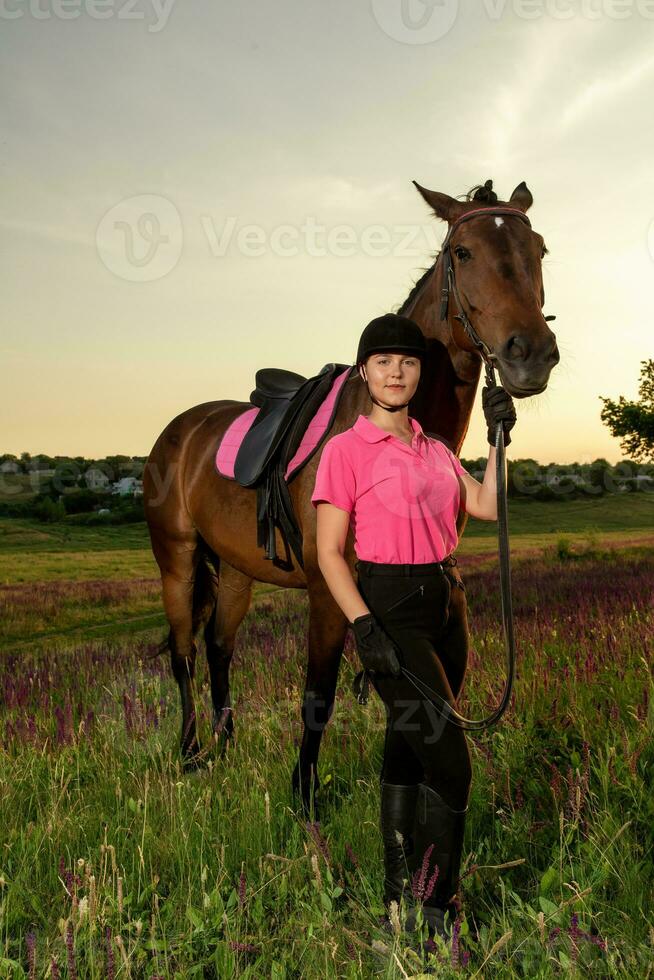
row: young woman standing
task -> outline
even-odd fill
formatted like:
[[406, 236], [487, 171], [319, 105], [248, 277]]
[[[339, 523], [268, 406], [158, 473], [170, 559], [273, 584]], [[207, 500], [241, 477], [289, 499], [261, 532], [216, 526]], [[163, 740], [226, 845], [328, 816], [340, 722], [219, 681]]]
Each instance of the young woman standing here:
[[[464, 731], [443, 718], [400, 670], [404, 668], [453, 704], [459, 692], [466, 668], [442, 642], [448, 616], [451, 582], [446, 570], [458, 541], [455, 521], [460, 508], [483, 520], [497, 520], [494, 433], [497, 422], [502, 420], [507, 446], [516, 417], [511, 397], [502, 387], [482, 390], [490, 450], [483, 482], [474, 479], [442, 441], [426, 436], [417, 420], [408, 415], [408, 406], [418, 385], [427, 343], [418, 325], [406, 317], [389, 313], [370, 322], [360, 337], [356, 363], [373, 405], [369, 416], [359, 415], [352, 428], [329, 439], [322, 452], [311, 502], [317, 507], [317, 545], [319, 565], [334, 598], [351, 624], [359, 656], [385, 706], [387, 719], [381, 775], [381, 829], [384, 848], [384, 903], [412, 898], [405, 882], [428, 854], [426, 882], [438, 871], [432, 891], [421, 904], [430, 935], [445, 935], [445, 912], [454, 913], [471, 776], [470, 756]], [[349, 526], [353, 528], [358, 584], [354, 580], [343, 554]], [[415, 926], [415, 908], [408, 910], [407, 929]]]

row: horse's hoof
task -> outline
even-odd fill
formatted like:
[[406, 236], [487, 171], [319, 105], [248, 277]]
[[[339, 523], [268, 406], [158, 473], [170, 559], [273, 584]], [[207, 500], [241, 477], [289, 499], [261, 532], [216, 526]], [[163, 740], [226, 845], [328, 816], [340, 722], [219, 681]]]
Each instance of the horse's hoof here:
[[185, 773], [193, 772], [202, 767], [203, 763], [200, 745], [196, 738], [189, 746], [181, 746], [182, 768]]
[[307, 820], [317, 822], [320, 820], [320, 806], [314, 790], [313, 795], [309, 790], [303, 787], [302, 789], [298, 788], [293, 791], [294, 798], [300, 797], [298, 803], [301, 809], [302, 817]]
[[220, 731], [214, 731], [214, 740], [217, 744], [218, 748], [218, 754], [221, 759], [226, 757], [228, 748], [234, 739], [233, 734], [223, 729]]
[[221, 731], [225, 728], [231, 733], [233, 729], [233, 718], [232, 709], [230, 706], [226, 706], [218, 711], [214, 709], [212, 723], [214, 732]]
[[191, 774], [196, 773], [206, 766], [201, 759], [197, 757], [193, 757], [191, 758], [185, 758], [182, 763], [182, 771], [186, 774]]

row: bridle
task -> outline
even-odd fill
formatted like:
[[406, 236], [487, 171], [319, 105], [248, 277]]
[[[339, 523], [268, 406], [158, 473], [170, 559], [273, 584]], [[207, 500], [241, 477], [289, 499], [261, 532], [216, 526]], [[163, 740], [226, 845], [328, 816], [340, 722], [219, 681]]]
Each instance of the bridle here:
[[[521, 210], [505, 206], [474, 209], [459, 217], [450, 227], [444, 240], [437, 263], [443, 263], [443, 283], [441, 291], [440, 321], [447, 321], [450, 294], [453, 294], [459, 311], [453, 317], [461, 322], [467, 335], [482, 357], [486, 371], [486, 380], [490, 387], [496, 385], [493, 369], [497, 356], [479, 336], [472, 325], [463, 306], [456, 281], [451, 251], [451, 238], [456, 229], [463, 223], [475, 217], [489, 215], [513, 215], [518, 217], [531, 228], [531, 224], [526, 214]], [[555, 320], [555, 315], [543, 317], [547, 321]]]
[[[455, 708], [414, 674], [403, 667], [401, 669], [406, 678], [436, 709], [444, 718], [463, 730], [474, 732], [482, 731], [497, 723], [507, 708], [511, 697], [515, 676], [515, 649], [511, 592], [507, 496], [505, 473], [505, 452], [503, 424], [498, 422], [495, 435], [499, 557], [502, 619], [506, 650], [507, 679], [500, 702], [490, 715], [478, 720], [468, 719], [457, 712]], [[441, 322], [447, 320], [451, 293], [454, 297], [459, 311], [453, 317], [461, 322], [466, 333], [483, 360], [486, 374], [486, 383], [489, 388], [496, 387], [495, 364], [497, 356], [477, 334], [464, 309], [456, 282], [450, 247], [452, 233], [464, 222], [481, 215], [515, 215], [531, 227], [531, 223], [524, 212], [514, 208], [498, 206], [475, 209], [461, 216], [450, 226], [437, 261], [443, 263], [443, 284], [441, 290], [441, 303], [440, 316]], [[436, 702], [425, 693], [425, 689], [435, 696]], [[556, 317], [552, 315], [543, 318], [548, 322]], [[416, 681], [423, 687], [422, 691]]]

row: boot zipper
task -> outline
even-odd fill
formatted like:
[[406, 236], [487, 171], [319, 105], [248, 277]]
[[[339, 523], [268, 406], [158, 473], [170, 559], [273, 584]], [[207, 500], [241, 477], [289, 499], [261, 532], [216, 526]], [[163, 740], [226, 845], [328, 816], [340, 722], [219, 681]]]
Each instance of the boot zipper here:
[[424, 596], [424, 584], [421, 585], [406, 595], [403, 596], [386, 609], [385, 612], [388, 612], [410, 598], [417, 593], [420, 592], [421, 596]]

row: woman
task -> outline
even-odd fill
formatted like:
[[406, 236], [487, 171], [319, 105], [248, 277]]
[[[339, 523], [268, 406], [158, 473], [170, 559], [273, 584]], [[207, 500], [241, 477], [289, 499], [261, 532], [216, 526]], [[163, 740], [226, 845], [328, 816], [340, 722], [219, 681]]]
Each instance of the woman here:
[[[427, 343], [418, 324], [400, 315], [388, 314], [372, 320], [360, 336], [356, 364], [373, 403], [369, 416], [359, 415], [353, 427], [331, 438], [323, 449], [311, 502], [317, 507], [317, 560], [331, 593], [352, 627], [359, 657], [386, 709], [386, 729], [381, 776], [381, 829], [384, 847], [384, 903], [412, 899], [406, 881], [415, 869], [427, 866], [425, 881], [434, 885], [430, 894], [419, 895], [430, 935], [445, 935], [445, 912], [454, 913], [471, 776], [470, 756], [464, 731], [443, 718], [403, 672], [402, 668], [453, 704], [465, 674], [466, 643], [459, 644], [459, 650], [448, 649], [446, 642], [451, 580], [446, 571], [458, 542], [456, 519], [460, 508], [483, 520], [497, 520], [494, 434], [497, 421], [503, 421], [506, 446], [516, 417], [511, 397], [502, 387], [482, 391], [490, 448], [483, 484], [472, 477], [443, 443], [425, 435], [418, 421], [408, 415], [408, 405], [418, 385]], [[353, 528], [358, 585], [343, 555], [349, 526]], [[407, 929], [415, 928], [414, 907], [407, 916]]]

